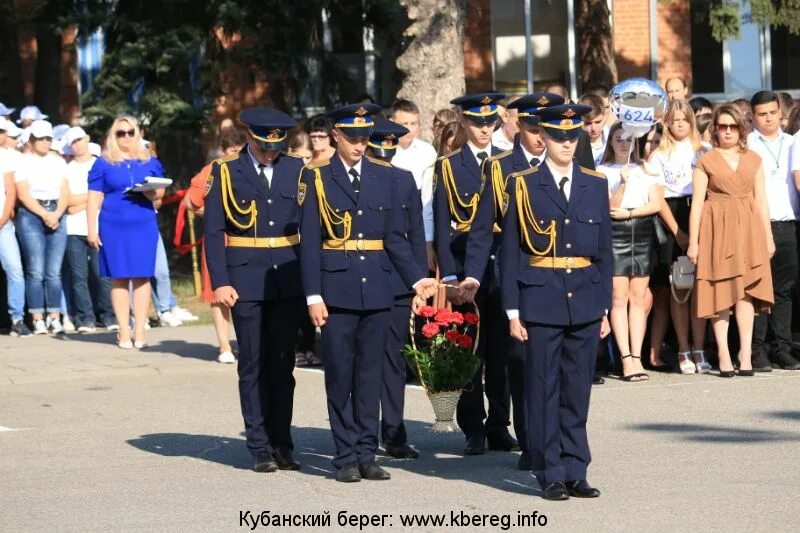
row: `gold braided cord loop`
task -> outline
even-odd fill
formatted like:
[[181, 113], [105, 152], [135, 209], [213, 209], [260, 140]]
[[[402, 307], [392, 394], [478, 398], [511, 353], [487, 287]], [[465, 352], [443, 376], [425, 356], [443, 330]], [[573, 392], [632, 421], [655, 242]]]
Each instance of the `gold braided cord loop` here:
[[[517, 176], [515, 185], [516, 203], [518, 212], [520, 231], [520, 235], [532, 254], [543, 256], [549, 254], [552, 250], [555, 254], [554, 248], [556, 240], [556, 225], [555, 221], [551, 221], [549, 225], [543, 230], [537, 222], [531, 205], [526, 183], [523, 176]], [[531, 241], [528, 228], [529, 223], [538, 235], [548, 235], [550, 240], [548, 247], [543, 251], [536, 250]]]
[[[318, 199], [320, 218], [330, 238], [329, 241], [335, 243], [343, 243], [349, 240], [351, 232], [352, 218], [349, 212], [345, 212], [344, 215], [340, 215], [328, 204], [324, 189], [321, 172], [318, 168], [314, 168], [316, 194]], [[340, 239], [337, 235], [334, 229], [338, 226], [342, 226], [343, 230], [343, 234]]]
[[[445, 158], [442, 162], [442, 180], [444, 184], [448, 200], [451, 216], [457, 224], [466, 225], [471, 225], [476, 215], [479, 198], [479, 194], [475, 193], [467, 204], [461, 200], [457, 189], [453, 172], [449, 159]], [[466, 219], [461, 217], [456, 207], [456, 204], [462, 208], [470, 210], [470, 215]]]
[[502, 168], [499, 160], [496, 159], [491, 162], [491, 181], [495, 199], [494, 206], [494, 215], [495, 226], [497, 226], [497, 222], [503, 219], [506, 212], [508, 204], [508, 195], [505, 191], [506, 185], [502, 172]]
[[[227, 163], [221, 163], [220, 172], [221, 192], [224, 210], [229, 221], [240, 230], [248, 230], [251, 228], [256, 227], [255, 233], [257, 234], [257, 219], [258, 213], [255, 200], [251, 201], [248, 209], [243, 209], [238, 206], [232, 189], [230, 173]], [[231, 211], [231, 204], [235, 212], [244, 217], [250, 216], [249, 221], [241, 224]]]

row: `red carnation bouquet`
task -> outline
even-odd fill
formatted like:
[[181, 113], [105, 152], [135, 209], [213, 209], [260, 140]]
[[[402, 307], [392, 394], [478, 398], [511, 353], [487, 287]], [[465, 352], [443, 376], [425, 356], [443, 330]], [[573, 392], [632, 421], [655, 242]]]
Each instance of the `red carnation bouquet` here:
[[[415, 343], [412, 327], [412, 345], [405, 345], [404, 352], [406, 357], [432, 402], [436, 413], [437, 423], [432, 429], [436, 431], [454, 431], [452, 416], [462, 390], [470, 381], [480, 365], [480, 360], [475, 354], [479, 331], [479, 315], [469, 312], [463, 313], [444, 308], [424, 306], [418, 309], [412, 320], [420, 319], [424, 322], [420, 330], [421, 338]], [[439, 400], [444, 398], [447, 405], [440, 408]]]

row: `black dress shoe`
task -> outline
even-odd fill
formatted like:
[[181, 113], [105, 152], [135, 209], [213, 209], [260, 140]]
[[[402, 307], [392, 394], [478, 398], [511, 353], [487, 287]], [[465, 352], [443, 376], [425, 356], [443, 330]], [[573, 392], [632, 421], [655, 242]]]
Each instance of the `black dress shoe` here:
[[395, 445], [390, 444], [386, 444], [385, 448], [387, 455], [397, 459], [415, 459], [419, 457], [419, 452], [407, 444]]
[[356, 463], [352, 463], [342, 467], [336, 474], [336, 481], [348, 483], [357, 482], [361, 482], [361, 476], [358, 465]]
[[[778, 366], [783, 369], [788, 370], [800, 370], [800, 363], [790, 355], [783, 352], [779, 352], [773, 355], [773, 362]], [[755, 367], [755, 361], [753, 365]]]
[[502, 451], [519, 451], [520, 449], [518, 441], [507, 432], [499, 435], [489, 435], [487, 438], [488, 446], [489, 450]]
[[272, 454], [280, 470], [299, 470], [301, 467], [300, 463], [294, 459], [292, 451], [287, 449], [278, 449]]
[[595, 375], [592, 381], [593, 385], [600, 385], [605, 384], [605, 381], [603, 377], [598, 375]]
[[276, 472], [279, 468], [278, 464], [273, 457], [273, 455], [265, 452], [261, 452], [254, 456], [254, 471], [259, 472]]
[[465, 455], [479, 455], [485, 453], [485, 437], [481, 434], [476, 434], [467, 437], [464, 452]]
[[752, 367], [755, 372], [771, 372], [773, 369], [771, 364], [768, 358], [764, 354], [759, 351], [752, 354]]
[[530, 456], [528, 452], [523, 451], [519, 458], [517, 466], [519, 470], [530, 471], [532, 467]]
[[379, 466], [374, 461], [372, 462], [358, 465], [358, 469], [362, 478], [369, 480], [388, 480], [392, 477], [390, 474]]
[[571, 496], [582, 498], [593, 498], [598, 497], [602, 494], [598, 489], [591, 487], [586, 480], [579, 480], [575, 481], [566, 482], [566, 486]]
[[567, 488], [564, 483], [560, 481], [550, 483], [547, 487], [544, 488], [542, 497], [545, 499], [557, 501], [569, 499], [569, 492]]

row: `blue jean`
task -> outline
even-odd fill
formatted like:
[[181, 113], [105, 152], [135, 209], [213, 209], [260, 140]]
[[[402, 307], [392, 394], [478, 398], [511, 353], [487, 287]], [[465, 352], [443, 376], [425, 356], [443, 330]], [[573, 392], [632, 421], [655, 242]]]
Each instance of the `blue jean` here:
[[163, 240], [160, 234], [159, 235], [156, 255], [155, 274], [152, 280], [152, 298], [154, 306], [159, 313], [163, 313], [177, 306], [177, 302], [171, 288], [170, 274], [167, 256]]
[[6, 275], [7, 289], [7, 302], [8, 310], [12, 323], [24, 318], [25, 292], [25, 281], [19, 246], [16, 236], [14, 224], [9, 220], [0, 230], [0, 264]]
[[[30, 314], [60, 313], [62, 288], [61, 269], [67, 242], [65, 225], [62, 220], [56, 231], [49, 229], [39, 217], [24, 207], [20, 207], [16, 219], [17, 225], [16, 229], [25, 265], [26, 297]], [[51, 212], [57, 208], [54, 202], [44, 208]]]
[[85, 236], [75, 235], [68, 235], [66, 255], [71, 279], [70, 288], [67, 292], [73, 313], [80, 322], [86, 322], [94, 324], [97, 318], [104, 324], [114, 323], [115, 319], [110, 301], [111, 279], [100, 277], [98, 251], [89, 245]]

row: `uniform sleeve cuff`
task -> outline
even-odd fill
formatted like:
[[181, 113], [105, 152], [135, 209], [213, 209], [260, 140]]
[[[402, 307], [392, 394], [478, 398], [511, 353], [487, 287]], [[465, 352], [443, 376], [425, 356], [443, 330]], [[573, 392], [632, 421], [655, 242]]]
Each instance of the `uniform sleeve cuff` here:
[[510, 309], [505, 311], [509, 320], [512, 320], [519, 319], [519, 310], [517, 309]]
[[450, 276], [443, 277], [441, 281], [445, 283], [457, 280], [457, 276], [453, 275], [448, 275]]
[[322, 299], [321, 295], [318, 295], [314, 294], [316, 295], [310, 295], [306, 297], [307, 305], [309, 306], [315, 304], [323, 303], [323, 297]]

